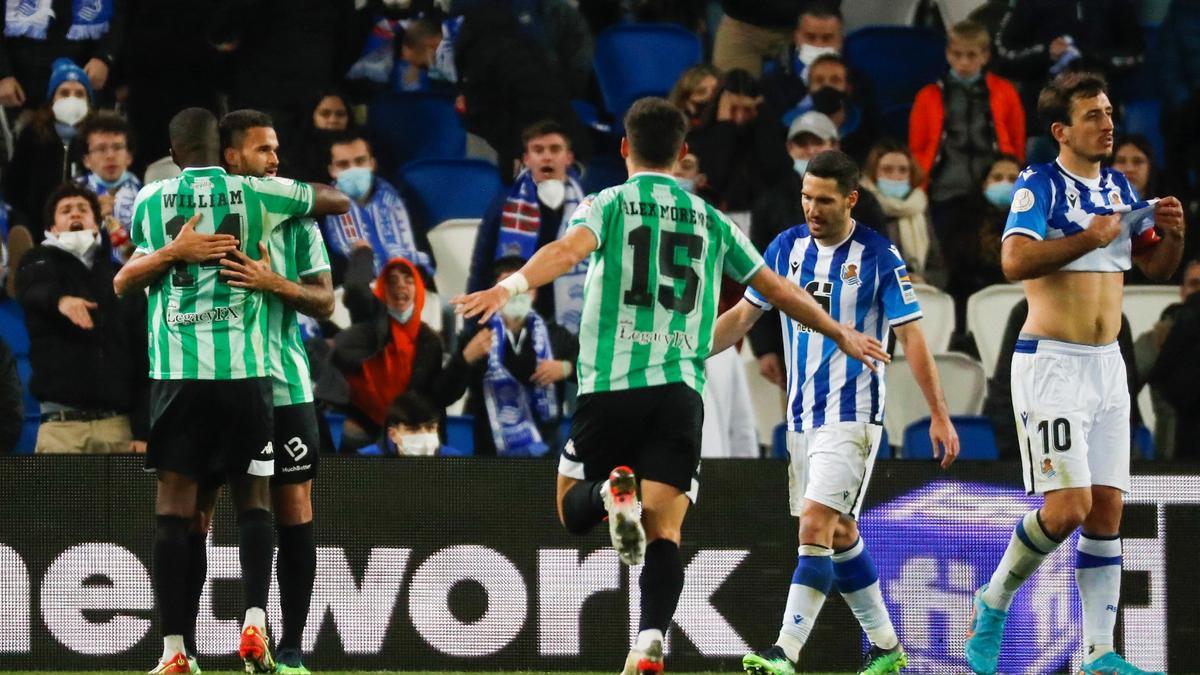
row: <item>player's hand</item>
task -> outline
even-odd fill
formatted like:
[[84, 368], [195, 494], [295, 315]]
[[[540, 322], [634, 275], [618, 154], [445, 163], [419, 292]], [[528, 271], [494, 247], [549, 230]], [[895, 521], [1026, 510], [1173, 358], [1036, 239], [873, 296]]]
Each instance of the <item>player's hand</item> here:
[[481, 323], [487, 322], [510, 298], [508, 290], [500, 286], [495, 286], [487, 290], [465, 295], [460, 294], [451, 299], [450, 303], [455, 306], [455, 311], [465, 318], [472, 318], [478, 316]]
[[372, 246], [370, 242], [364, 239], [355, 239], [351, 241], [351, 249], [354, 250], [363, 249], [372, 250]]
[[761, 375], [769, 382], [779, 387], [784, 388], [786, 384], [785, 371], [780, 355], [773, 353], [769, 353], [758, 357], [759, 370]]
[[24, 105], [26, 99], [25, 94], [20, 84], [14, 76], [10, 76], [0, 80], [0, 105], [7, 107], [19, 107]]
[[567, 362], [558, 360], [541, 360], [530, 379], [535, 384], [539, 386], [547, 386], [566, 379], [567, 366]]
[[109, 67], [103, 60], [96, 58], [91, 58], [84, 66], [83, 70], [87, 75], [91, 85], [94, 90], [99, 90], [104, 88], [109, 74]]
[[486, 356], [491, 348], [494, 336], [494, 332], [491, 328], [485, 327], [476, 333], [463, 349], [463, 358], [469, 364], [474, 364]]
[[941, 457], [941, 468], [946, 469], [956, 460], [960, 452], [960, 442], [957, 433], [948, 417], [944, 415], [935, 415], [931, 421], [929, 432], [932, 444], [933, 458]]
[[136, 454], [145, 454], [147, 450], [147, 441], [131, 440], [129, 445], [128, 452]]
[[261, 259], [256, 261], [240, 250], [234, 250], [233, 255], [235, 259], [221, 258], [220, 263], [225, 269], [220, 270], [220, 275], [230, 286], [269, 292], [275, 292], [278, 287], [278, 283], [281, 278], [271, 267], [271, 262], [267, 246], [264, 242], [259, 242]]
[[1184, 211], [1181, 203], [1176, 197], [1166, 197], [1161, 199], [1156, 203], [1154, 211], [1155, 225], [1168, 237], [1182, 240], [1185, 232]]
[[879, 340], [843, 325], [841, 335], [837, 341], [839, 348], [849, 356], [862, 362], [870, 372], [877, 372], [875, 360], [886, 364], [890, 362], [890, 357]]
[[1087, 228], [1087, 232], [1093, 239], [1096, 248], [1104, 248], [1121, 234], [1120, 214], [1097, 215], [1093, 216]]
[[239, 241], [233, 236], [226, 234], [204, 234], [195, 232], [195, 226], [201, 221], [202, 213], [197, 213], [185, 222], [176, 236], [166, 248], [173, 260], [191, 263], [201, 263], [219, 259], [237, 249]]
[[58, 310], [75, 325], [84, 330], [90, 330], [94, 328], [94, 323], [90, 315], [90, 311], [98, 308], [97, 303], [75, 296], [62, 296], [58, 303]]

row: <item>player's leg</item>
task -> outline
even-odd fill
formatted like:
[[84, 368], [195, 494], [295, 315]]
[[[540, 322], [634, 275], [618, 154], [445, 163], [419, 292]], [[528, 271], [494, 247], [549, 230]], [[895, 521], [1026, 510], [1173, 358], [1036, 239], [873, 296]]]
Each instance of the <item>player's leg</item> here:
[[277, 673], [308, 673], [302, 662], [302, 638], [310, 606], [316, 569], [316, 548], [313, 530], [312, 486], [319, 456], [320, 438], [314, 405], [309, 403], [275, 408], [275, 474], [272, 479], [272, 494], [278, 550], [276, 571], [283, 619], [277, 654]]
[[202, 592], [207, 579], [207, 539], [210, 529], [222, 481], [214, 478], [199, 481], [196, 503], [196, 510], [191, 520], [188, 535], [188, 545], [190, 558], [188, 567], [187, 588], [189, 605], [188, 612], [189, 622], [187, 631], [184, 635], [184, 641], [193, 671], [197, 671], [196, 661], [198, 654], [196, 639], [196, 625]]
[[190, 554], [188, 542], [189, 525], [195, 510], [197, 489], [196, 482], [187, 476], [171, 471], [161, 469], [157, 472], [156, 521], [152, 570], [155, 591], [158, 601], [161, 628], [164, 638], [164, 646], [159, 667], [175, 668], [160, 672], [188, 672], [174, 663], [182, 655], [186, 666], [186, 647], [183, 636], [189, 632], [188, 574], [190, 567]]
[[[608, 516], [613, 546], [627, 565], [641, 562], [645, 539], [638, 515], [636, 480], [626, 466], [636, 458], [637, 443], [629, 437], [628, 430], [642, 427], [639, 423], [647, 412], [642, 401], [646, 398], [639, 390], [587, 394], [579, 397], [569, 440], [560, 457], [556, 487], [556, 501], [560, 521], [571, 534], [584, 534]], [[615, 489], [610, 479], [616, 475]]]
[[640, 601], [639, 631], [625, 669], [644, 673], [662, 671], [662, 643], [676, 609], [684, 581], [684, 571], [679, 549], [682, 525], [690, 502], [689, 497], [676, 486], [647, 479], [641, 482], [642, 510], [641, 522], [645, 531], [646, 544], [643, 566], [639, 579]]

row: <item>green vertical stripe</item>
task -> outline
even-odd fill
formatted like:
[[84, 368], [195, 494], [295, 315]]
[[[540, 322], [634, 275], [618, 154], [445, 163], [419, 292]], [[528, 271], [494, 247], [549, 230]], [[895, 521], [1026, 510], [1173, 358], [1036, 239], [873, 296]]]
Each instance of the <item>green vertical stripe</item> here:
[[[697, 306], [692, 308], [692, 313], [671, 312], [668, 322], [668, 333], [673, 335], [677, 332], [686, 334], [690, 316], [698, 311], [702, 313], [706, 310], [705, 299], [707, 288], [714, 281], [707, 275], [707, 268], [702, 266], [697, 272], [699, 276], [696, 295]], [[680, 358], [695, 358], [695, 352], [689, 349], [687, 354], [678, 346], [669, 343], [664, 355], [663, 374], [667, 382], [678, 382], [684, 379], [680, 364]], [[690, 210], [692, 206], [689, 194], [673, 185], [670, 189], [674, 205], [682, 210]], [[677, 249], [671, 253], [674, 261], [696, 269], [696, 261], [689, 259], [685, 249]], [[690, 223], [681, 220], [673, 223], [671, 230], [683, 234], [694, 234], [696, 230]], [[672, 285], [676, 298], [681, 297], [686, 286], [686, 279], [672, 279]], [[704, 250], [711, 248], [707, 241]]]
[[[214, 321], [208, 324], [210, 333], [212, 352], [212, 371], [215, 379], [225, 379], [234, 375], [231, 365], [230, 333], [234, 321]], [[207, 269], [212, 276], [212, 286], [213, 308], [230, 307], [232, 295], [240, 293], [227, 284], [220, 275], [221, 267]], [[212, 179], [212, 195], [224, 194], [226, 203], [228, 203], [229, 185], [224, 177], [214, 175]], [[213, 228], [218, 228], [230, 211], [229, 206], [214, 206], [212, 210]]]
[[625, 244], [621, 227], [623, 221], [622, 210], [625, 199], [619, 188], [610, 188], [613, 192], [605, 192], [600, 196], [611, 195], [603, 204], [597, 204], [601, 209], [601, 220], [604, 230], [603, 261], [603, 276], [587, 290], [599, 294], [601, 304], [599, 322], [595, 329], [595, 391], [606, 391], [611, 388], [613, 363], [616, 346], [615, 336], [617, 332], [622, 301], [623, 257]]
[[[657, 296], [661, 281], [659, 277], [659, 251], [662, 226], [656, 210], [653, 214], [640, 216], [641, 227], [648, 227], [651, 233], [649, 238], [648, 287], [650, 298], [650, 307], [639, 306], [635, 310], [634, 327], [640, 331], [655, 331], [658, 323], [659, 313], [667, 311], [659, 306]], [[627, 378], [629, 388], [646, 387], [646, 370], [652, 360], [653, 344], [641, 344], [633, 341], [630, 346], [630, 357]], [[654, 181], [639, 180], [634, 183], [639, 201], [644, 202], [656, 203], [653, 193]], [[633, 228], [627, 228], [622, 234], [623, 240]]]
[[[147, 322], [150, 333], [152, 349], [150, 356], [151, 371], [159, 378], [164, 378], [171, 373], [171, 349], [169, 329], [166, 323], [167, 303], [170, 288], [172, 271], [169, 267], [165, 274], [151, 285], [150, 300], [148, 307]], [[160, 190], [143, 202], [146, 206], [145, 216], [148, 220], [146, 231], [148, 235], [150, 248], [157, 250], [165, 246], [166, 239], [163, 227], [163, 216]]]
[[[199, 376], [199, 343], [196, 323], [179, 324], [178, 332], [183, 354], [180, 372], [183, 379], [193, 379]], [[199, 265], [189, 263], [186, 267], [189, 274], [195, 281], [195, 285], [181, 289], [179, 293], [179, 313], [191, 313], [197, 311], [197, 300], [202, 284]], [[178, 188], [179, 204], [188, 202], [188, 197], [194, 197], [193, 177], [186, 172], [181, 177]], [[186, 219], [194, 215], [195, 209], [190, 208], [176, 208], [176, 213]], [[211, 233], [215, 228], [215, 223], [202, 221], [196, 229]]]
[[[249, 297], [244, 306], [244, 320], [243, 327], [244, 341], [243, 352], [245, 373], [261, 375], [265, 373], [261, 360], [270, 357], [266, 340], [268, 327], [266, 323], [268, 311], [253, 311]], [[243, 225], [243, 231], [248, 233], [247, 239], [252, 238], [255, 227], [261, 232], [264, 217], [263, 205], [255, 188], [257, 182], [239, 178], [243, 195], [243, 202], [246, 216]], [[252, 257], [259, 258], [257, 240], [255, 238]], [[256, 310], [263, 310], [263, 302], [258, 302]]]

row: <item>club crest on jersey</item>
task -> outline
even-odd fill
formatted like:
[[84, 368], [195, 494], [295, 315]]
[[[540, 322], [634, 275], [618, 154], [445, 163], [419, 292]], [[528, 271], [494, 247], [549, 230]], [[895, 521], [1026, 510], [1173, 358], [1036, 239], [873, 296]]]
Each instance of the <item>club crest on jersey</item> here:
[[1052, 461], [1049, 459], [1044, 459], [1042, 463], [1041, 470], [1042, 475], [1046, 478], [1051, 478], [1056, 475], [1056, 471], [1053, 467]]
[[849, 286], [859, 286], [861, 282], [858, 272], [858, 265], [855, 263], [843, 263], [841, 267], [841, 272], [840, 276], [842, 281]]
[[916, 293], [910, 277], [905, 267], [902, 266], [895, 268], [894, 273], [903, 299], [906, 304], [915, 303], [917, 300]]

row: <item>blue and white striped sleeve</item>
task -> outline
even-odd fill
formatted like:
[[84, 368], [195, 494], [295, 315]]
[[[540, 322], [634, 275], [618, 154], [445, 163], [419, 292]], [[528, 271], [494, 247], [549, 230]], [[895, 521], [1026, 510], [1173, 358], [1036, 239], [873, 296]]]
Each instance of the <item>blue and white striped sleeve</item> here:
[[[765, 266], [777, 273], [781, 273], [779, 260], [780, 256], [780, 240], [784, 235], [780, 234], [767, 248], [763, 255]], [[743, 297], [754, 306], [764, 311], [769, 311], [773, 309], [773, 305], [753, 287], [747, 286]]]
[[1053, 193], [1049, 178], [1031, 167], [1021, 172], [1014, 187], [1013, 200], [1001, 239], [1018, 234], [1040, 241], [1044, 239], [1047, 231], [1047, 224], [1051, 214]]

